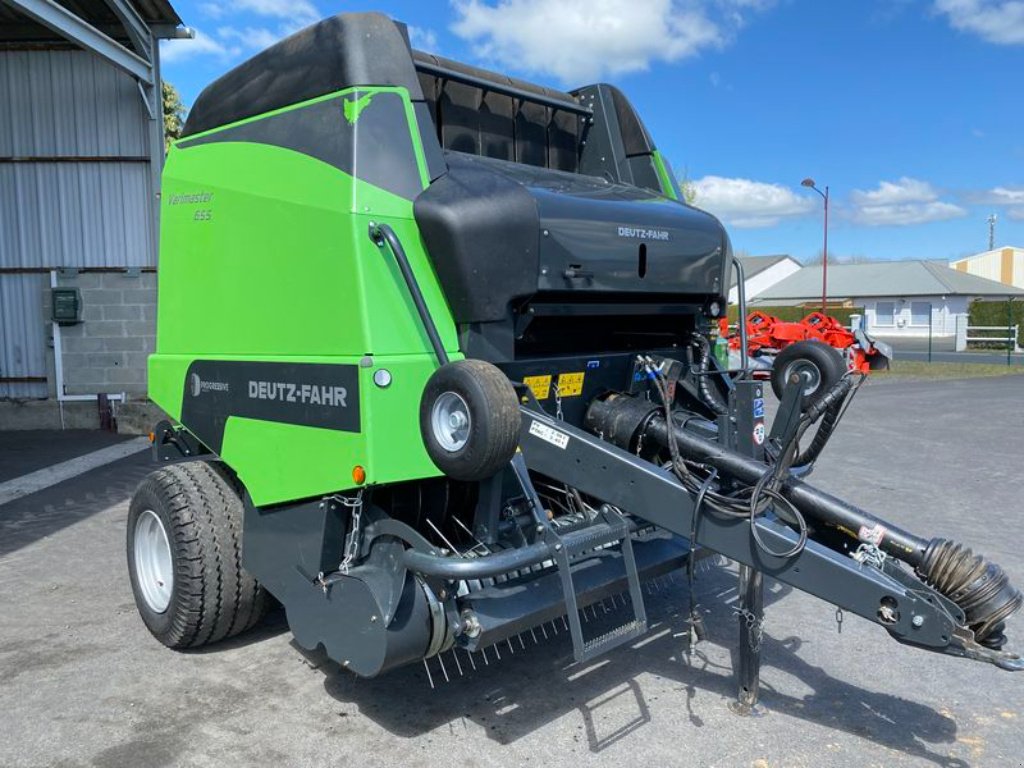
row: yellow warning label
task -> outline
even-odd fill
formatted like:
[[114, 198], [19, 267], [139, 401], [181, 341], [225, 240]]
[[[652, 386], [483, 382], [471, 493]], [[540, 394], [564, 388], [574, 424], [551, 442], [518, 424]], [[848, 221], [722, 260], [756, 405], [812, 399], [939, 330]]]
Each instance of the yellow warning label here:
[[530, 388], [538, 401], [547, 399], [550, 394], [552, 379], [552, 375], [538, 375], [532, 376], [524, 377], [524, 384]]
[[557, 385], [560, 397], [578, 396], [582, 394], [585, 372], [573, 372], [571, 373], [563, 373], [559, 375]]

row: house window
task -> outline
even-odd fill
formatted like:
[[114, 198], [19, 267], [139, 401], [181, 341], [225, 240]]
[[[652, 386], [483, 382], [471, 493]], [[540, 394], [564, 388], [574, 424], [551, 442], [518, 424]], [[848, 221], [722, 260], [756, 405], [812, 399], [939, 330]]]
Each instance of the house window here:
[[915, 301], [911, 303], [911, 325], [916, 326], [928, 326], [931, 313], [931, 304], [928, 302]]
[[875, 326], [881, 326], [890, 327], [894, 324], [895, 302], [887, 301], [877, 301], [875, 307]]

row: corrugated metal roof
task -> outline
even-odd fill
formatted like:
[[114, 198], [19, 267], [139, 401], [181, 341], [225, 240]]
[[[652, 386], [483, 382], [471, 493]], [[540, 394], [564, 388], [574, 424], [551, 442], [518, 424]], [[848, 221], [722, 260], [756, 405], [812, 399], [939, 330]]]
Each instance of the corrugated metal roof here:
[[[0, 1], [0, 41], [8, 41], [12, 40], [45, 42], [63, 40], [58, 34], [19, 13], [12, 7]], [[126, 35], [122, 32], [120, 22], [107, 4], [101, 0], [56, 0], [59, 4], [90, 24], [115, 37], [123, 39]], [[182, 24], [182, 20], [168, 0], [131, 0], [142, 20], [151, 25], [157, 24], [177, 26]]]
[[[46, 326], [42, 311], [43, 292], [49, 278], [44, 274], [0, 274], [0, 327], [3, 331], [2, 342], [0, 346], [0, 379], [47, 376], [46, 347]], [[47, 393], [47, 383], [5, 383], [0, 380], [0, 398], [30, 398], [45, 397]]]
[[[990, 296], [1024, 295], [1024, 290], [951, 269], [942, 262], [914, 261], [876, 262], [828, 265], [828, 296], [832, 299], [841, 299], [880, 296], [953, 295]], [[807, 266], [761, 293], [757, 300], [762, 303], [777, 299], [809, 299], [821, 296], [822, 266]]]
[[148, 118], [136, 84], [131, 77], [108, 65], [96, 56], [78, 50], [45, 50], [41, 51], [0, 51], [0, 157], [99, 156], [148, 157]]

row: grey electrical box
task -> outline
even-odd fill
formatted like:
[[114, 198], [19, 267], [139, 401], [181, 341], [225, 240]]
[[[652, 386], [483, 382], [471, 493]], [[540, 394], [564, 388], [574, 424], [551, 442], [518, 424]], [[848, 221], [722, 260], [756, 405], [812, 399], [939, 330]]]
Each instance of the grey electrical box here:
[[81, 322], [81, 295], [78, 288], [51, 288], [52, 320], [61, 325], [73, 325]]

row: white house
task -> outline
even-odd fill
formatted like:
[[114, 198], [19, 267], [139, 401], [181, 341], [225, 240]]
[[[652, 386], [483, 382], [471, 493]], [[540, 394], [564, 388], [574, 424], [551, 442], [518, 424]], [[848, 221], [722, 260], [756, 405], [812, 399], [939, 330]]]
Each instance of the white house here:
[[[828, 269], [828, 303], [864, 308], [865, 328], [879, 336], [902, 337], [957, 336], [957, 349], [964, 348], [970, 303], [976, 299], [997, 301], [1024, 297], [1024, 289], [1019, 288], [949, 268], [944, 262], [914, 260], [830, 265]], [[804, 268], [760, 293], [752, 306], [795, 305], [821, 303], [822, 266]]]
[[[746, 296], [748, 301], [782, 280], [799, 271], [803, 266], [789, 255], [771, 255], [769, 256], [743, 256], [737, 257], [744, 269], [744, 284]], [[728, 299], [730, 304], [736, 303], [738, 299], [735, 276], [733, 275]]]
[[1024, 248], [1010, 247], [1002, 247], [953, 261], [949, 265], [952, 269], [1003, 283], [1024, 289]]

